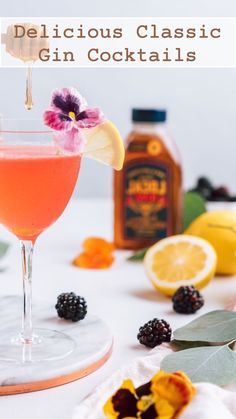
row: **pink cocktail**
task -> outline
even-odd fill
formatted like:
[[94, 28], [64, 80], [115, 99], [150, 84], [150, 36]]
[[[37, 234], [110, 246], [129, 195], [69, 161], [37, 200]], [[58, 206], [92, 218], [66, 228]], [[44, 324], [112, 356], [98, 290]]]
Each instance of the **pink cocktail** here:
[[57, 220], [66, 207], [75, 187], [80, 167], [81, 157], [80, 153], [69, 153], [54, 144], [53, 132], [44, 128], [36, 129], [37, 121], [4, 121], [4, 129], [0, 130], [0, 222], [20, 240], [22, 257], [24, 299], [22, 329], [18, 334], [13, 330], [7, 331], [6, 336], [1, 336], [0, 351], [0, 359], [11, 361], [35, 361], [59, 359], [64, 357], [73, 351], [75, 343], [70, 337], [63, 333], [54, 330], [42, 329], [32, 329], [32, 294], [31, 290], [32, 274], [32, 260], [34, 244], [38, 236], [53, 223]]
[[[75, 186], [79, 171], [81, 158], [80, 155], [64, 155], [55, 145], [0, 145], [0, 222], [16, 235], [20, 240], [30, 240], [34, 242], [40, 233], [57, 220], [65, 208], [70, 198]], [[25, 134], [25, 136], [30, 136], [30, 134]]]

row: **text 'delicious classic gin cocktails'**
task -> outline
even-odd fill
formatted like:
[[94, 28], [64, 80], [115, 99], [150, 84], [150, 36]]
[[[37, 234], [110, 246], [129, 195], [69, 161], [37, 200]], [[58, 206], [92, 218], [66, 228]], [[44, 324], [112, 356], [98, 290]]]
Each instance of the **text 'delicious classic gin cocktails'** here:
[[81, 155], [77, 154], [70, 155], [64, 154], [54, 145], [0, 145], [0, 215], [0, 222], [22, 240], [31, 240], [34, 242], [38, 235], [55, 221], [61, 214], [64, 210], [70, 198], [76, 183], [79, 171]]

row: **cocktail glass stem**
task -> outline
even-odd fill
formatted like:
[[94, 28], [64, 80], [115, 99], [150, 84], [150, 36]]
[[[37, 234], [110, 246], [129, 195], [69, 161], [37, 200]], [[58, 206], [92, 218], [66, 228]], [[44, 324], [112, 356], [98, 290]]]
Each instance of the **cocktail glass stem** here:
[[23, 343], [29, 344], [32, 343], [33, 339], [32, 313], [32, 268], [33, 248], [34, 250], [33, 242], [29, 240], [20, 240], [21, 250], [22, 263], [23, 277], [23, 306], [22, 325], [21, 338]]

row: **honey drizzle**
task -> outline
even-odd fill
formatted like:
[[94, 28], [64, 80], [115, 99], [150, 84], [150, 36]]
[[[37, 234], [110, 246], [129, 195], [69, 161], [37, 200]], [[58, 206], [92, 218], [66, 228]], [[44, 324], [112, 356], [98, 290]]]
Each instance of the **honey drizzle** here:
[[26, 72], [26, 92], [25, 103], [25, 107], [27, 110], [31, 110], [33, 106], [32, 91], [32, 65], [33, 64], [29, 63]]

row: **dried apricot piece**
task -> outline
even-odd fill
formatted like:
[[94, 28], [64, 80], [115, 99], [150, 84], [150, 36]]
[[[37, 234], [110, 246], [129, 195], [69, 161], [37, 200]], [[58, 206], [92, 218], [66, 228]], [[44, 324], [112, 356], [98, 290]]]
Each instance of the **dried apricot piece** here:
[[100, 253], [92, 253], [83, 252], [74, 259], [73, 264], [78, 267], [92, 269], [102, 269], [109, 268], [112, 264], [114, 260], [114, 258], [112, 254], [105, 255]]
[[108, 254], [106, 255], [99, 253], [91, 253], [89, 254], [90, 258], [91, 268], [98, 269], [102, 269], [110, 267], [114, 260], [114, 258], [112, 254]]
[[80, 254], [73, 260], [72, 264], [78, 267], [85, 268], [90, 268], [91, 264], [91, 260], [90, 255], [84, 252]]
[[95, 253], [102, 253], [106, 254], [110, 253], [114, 251], [114, 244], [102, 238], [98, 237], [89, 237], [83, 241], [83, 247], [84, 251], [90, 253], [90, 252]]
[[114, 249], [114, 245], [110, 242], [102, 238], [98, 237], [90, 237], [85, 239], [82, 245], [84, 251], [74, 259], [72, 263], [76, 266], [83, 268], [94, 269], [102, 269], [109, 268], [112, 264], [114, 260], [112, 253]]

